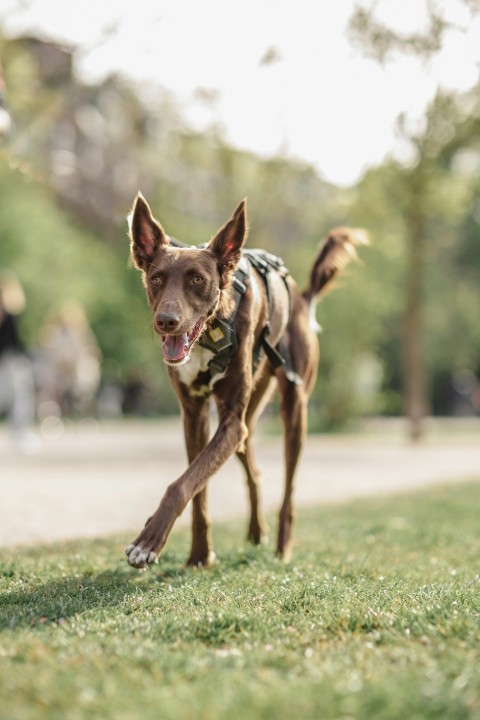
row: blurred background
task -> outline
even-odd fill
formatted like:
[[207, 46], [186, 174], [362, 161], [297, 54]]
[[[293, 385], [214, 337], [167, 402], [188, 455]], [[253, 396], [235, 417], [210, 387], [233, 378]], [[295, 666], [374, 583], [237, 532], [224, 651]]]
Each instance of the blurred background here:
[[[137, 190], [142, 190], [167, 232], [190, 244], [206, 242], [245, 195], [249, 198], [250, 243], [282, 256], [300, 285], [304, 284], [317, 244], [332, 225], [347, 224], [367, 228], [374, 241], [337, 289], [318, 304], [317, 319], [323, 327], [319, 379], [311, 404], [310, 431], [352, 428], [369, 418], [407, 416], [410, 437], [420, 438], [426, 416], [478, 417], [480, 413], [480, 4], [477, 0], [339, 0], [335, 3], [315, 3], [305, 0], [244, 0], [240, 16], [231, 4], [214, 0], [107, 1], [93, 5], [76, 0], [2, 0], [0, 7], [0, 247], [0, 319], [5, 326], [0, 335], [0, 411], [20, 437], [29, 426], [60, 434], [64, 418], [176, 415], [177, 405], [166, 378], [139, 275], [130, 266], [125, 220]], [[19, 410], [11, 411], [17, 385], [22, 387]]]

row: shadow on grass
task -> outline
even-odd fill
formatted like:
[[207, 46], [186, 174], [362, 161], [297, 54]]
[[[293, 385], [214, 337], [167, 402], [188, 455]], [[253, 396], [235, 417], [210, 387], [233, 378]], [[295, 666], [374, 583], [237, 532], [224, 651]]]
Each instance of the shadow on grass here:
[[138, 583], [134, 578], [129, 580], [123, 571], [112, 570], [97, 574], [87, 573], [73, 573], [68, 576], [44, 581], [37, 579], [27, 584], [28, 588], [13, 590], [0, 599], [0, 631], [15, 629], [23, 626], [28, 627], [61, 622], [70, 617], [90, 610], [118, 606], [135, 593]]
[[[80, 554], [65, 555], [65, 545], [61, 557], [53, 550], [51, 555], [36, 547], [23, 562], [0, 563], [0, 580], [5, 578], [8, 589], [0, 595], [0, 632], [24, 627], [33, 628], [51, 624], [61, 624], [69, 618], [88, 612], [111, 608], [125, 608], [140, 595], [146, 593], [163, 593], [167, 584], [170, 593], [176, 589], [181, 593], [188, 584], [212, 583], [228, 573], [243, 572], [246, 567], [271, 554], [250, 546], [227, 552], [225, 559], [207, 570], [192, 568], [183, 564], [181, 555], [174, 552], [166, 552], [161, 556], [159, 565], [154, 565], [144, 571], [138, 571], [123, 563], [112, 569], [97, 569], [88, 560], [89, 550], [85, 543]], [[44, 567], [35, 567], [35, 557], [43, 557]], [[97, 551], [102, 544], [98, 541], [92, 541]], [[111, 552], [111, 544], [103, 552]]]

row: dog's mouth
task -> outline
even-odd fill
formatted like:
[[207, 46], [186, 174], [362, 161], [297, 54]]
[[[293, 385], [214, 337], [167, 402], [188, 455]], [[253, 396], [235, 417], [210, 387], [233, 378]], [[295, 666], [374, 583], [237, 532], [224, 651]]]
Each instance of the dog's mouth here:
[[195, 325], [190, 332], [173, 335], [161, 335], [162, 345], [162, 349], [165, 362], [169, 365], [179, 365], [185, 363], [189, 357], [190, 352], [195, 342], [198, 338], [204, 326], [204, 321], [202, 317]]

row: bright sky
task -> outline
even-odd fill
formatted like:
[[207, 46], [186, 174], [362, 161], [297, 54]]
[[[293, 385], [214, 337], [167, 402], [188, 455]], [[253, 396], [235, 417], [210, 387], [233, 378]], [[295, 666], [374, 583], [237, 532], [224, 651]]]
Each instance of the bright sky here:
[[[343, 185], [353, 184], [367, 167], [381, 162], [387, 153], [401, 153], [395, 133], [395, 120], [402, 111], [419, 118], [439, 84], [449, 88], [468, 89], [477, 80], [480, 55], [480, 18], [472, 24], [465, 15], [460, 0], [433, 0], [467, 30], [452, 34], [439, 58], [426, 69], [412, 58], [403, 58], [382, 68], [350, 46], [344, 32], [354, 6], [368, 0], [247, 0], [237, 3], [224, 0], [0, 0], [0, 24], [8, 34], [36, 31], [44, 37], [76, 43], [81, 48], [76, 68], [82, 77], [94, 81], [115, 70], [134, 78], [138, 82], [151, 79], [177, 94], [189, 122], [199, 130], [214, 124], [223, 126], [226, 139], [236, 146], [268, 157], [278, 153], [313, 164], [325, 179]], [[425, 17], [423, 0], [380, 0], [381, 17], [403, 32], [421, 29]], [[199, 99], [198, 88], [214, 91], [215, 100], [209, 104]], [[276, 48], [276, 61], [266, 65], [260, 62], [269, 48]]]

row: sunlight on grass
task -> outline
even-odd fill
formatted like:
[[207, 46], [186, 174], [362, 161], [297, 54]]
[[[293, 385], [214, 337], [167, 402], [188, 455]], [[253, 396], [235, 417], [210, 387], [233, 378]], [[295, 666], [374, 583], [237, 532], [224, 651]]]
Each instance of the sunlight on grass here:
[[363, 501], [341, 506], [302, 510], [297, 520], [297, 539], [293, 563], [285, 565], [273, 558], [271, 546], [254, 548], [242, 543], [244, 527], [236, 523], [214, 529], [219, 564], [205, 573], [183, 568], [189, 538], [186, 531], [174, 533], [159, 565], [145, 573], [128, 568], [122, 556], [127, 537], [101, 541], [84, 541], [18, 550], [0, 563], [1, 606], [0, 623], [0, 715], [2, 720], [50, 718], [230, 718], [382, 718], [474, 718], [480, 716], [480, 673], [478, 663], [480, 594], [478, 513], [480, 485], [472, 484], [405, 497]]

